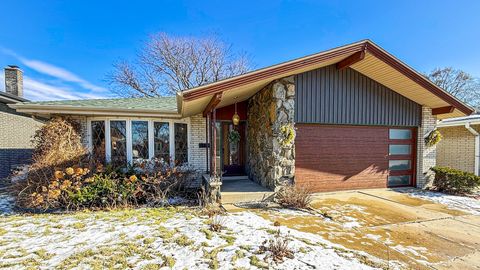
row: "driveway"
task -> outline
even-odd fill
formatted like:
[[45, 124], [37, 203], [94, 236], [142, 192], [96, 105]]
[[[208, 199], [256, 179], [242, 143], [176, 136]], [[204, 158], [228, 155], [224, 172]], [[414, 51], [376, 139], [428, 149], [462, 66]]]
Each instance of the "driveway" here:
[[[410, 195], [427, 194], [438, 201], [449, 201], [442, 197], [434, 198], [435, 193], [422, 193], [417, 190], [393, 189], [370, 190], [316, 194], [312, 205], [318, 211], [322, 213], [324, 217], [319, 216], [278, 213], [262, 213], [264, 217], [294, 229], [317, 234], [332, 242], [353, 250], [362, 251], [379, 258], [392, 262], [397, 261], [410, 268], [417, 269], [480, 269], [480, 201], [469, 199], [474, 209], [465, 208], [466, 212], [452, 208], [452, 204], [443, 204]], [[464, 205], [462, 197], [445, 196], [457, 202], [460, 208]]]

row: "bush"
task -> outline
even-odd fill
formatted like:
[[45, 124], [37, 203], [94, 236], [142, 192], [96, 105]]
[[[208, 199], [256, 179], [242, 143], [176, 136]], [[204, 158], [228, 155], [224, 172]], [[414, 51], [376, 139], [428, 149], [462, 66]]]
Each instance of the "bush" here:
[[430, 169], [435, 172], [435, 176], [433, 184], [436, 190], [448, 193], [456, 194], [469, 193], [475, 188], [480, 186], [480, 177], [475, 175], [471, 173], [458, 170], [447, 167], [434, 167]]
[[276, 199], [279, 204], [285, 207], [301, 208], [302, 209], [308, 208], [312, 200], [311, 192], [310, 188], [302, 186], [294, 185], [289, 185], [282, 188], [276, 195]]

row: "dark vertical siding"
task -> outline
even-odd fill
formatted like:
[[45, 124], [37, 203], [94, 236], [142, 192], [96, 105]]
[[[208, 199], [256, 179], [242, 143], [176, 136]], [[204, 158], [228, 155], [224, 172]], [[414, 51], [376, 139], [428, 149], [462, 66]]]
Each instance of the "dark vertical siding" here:
[[296, 75], [295, 80], [296, 89], [295, 118], [296, 123], [310, 123], [356, 125], [377, 125], [400, 126], [420, 126], [421, 106], [358, 72], [349, 68], [338, 72], [334, 64], [326, 67]]

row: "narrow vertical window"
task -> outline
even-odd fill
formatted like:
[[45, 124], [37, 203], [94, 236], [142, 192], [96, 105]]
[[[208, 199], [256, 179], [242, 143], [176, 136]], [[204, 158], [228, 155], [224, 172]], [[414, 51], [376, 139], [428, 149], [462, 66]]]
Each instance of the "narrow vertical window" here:
[[175, 123], [174, 125], [175, 149], [175, 163], [178, 164], [182, 164], [188, 162], [188, 147], [187, 124], [179, 123]]
[[148, 121], [132, 121], [132, 156], [134, 161], [144, 159], [148, 159]]
[[127, 161], [126, 148], [126, 121], [110, 121], [110, 126], [111, 148], [111, 160], [112, 164], [117, 165], [126, 165]]
[[166, 162], [170, 162], [170, 155], [169, 128], [169, 124], [165, 122], [154, 122], [154, 154], [155, 158], [160, 159]]
[[95, 161], [104, 164], [105, 162], [105, 122], [103, 121], [92, 121], [91, 124], [92, 146], [92, 156]]

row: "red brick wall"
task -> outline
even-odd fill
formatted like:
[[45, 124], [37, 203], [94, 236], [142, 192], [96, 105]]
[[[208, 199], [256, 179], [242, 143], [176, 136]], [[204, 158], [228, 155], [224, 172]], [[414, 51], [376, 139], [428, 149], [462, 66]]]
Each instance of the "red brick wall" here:
[[330, 126], [314, 124], [297, 124], [296, 147], [296, 167], [295, 180], [296, 184], [310, 186], [315, 192], [326, 191], [371, 188], [382, 188], [387, 186], [388, 166], [388, 127], [336, 126]]

